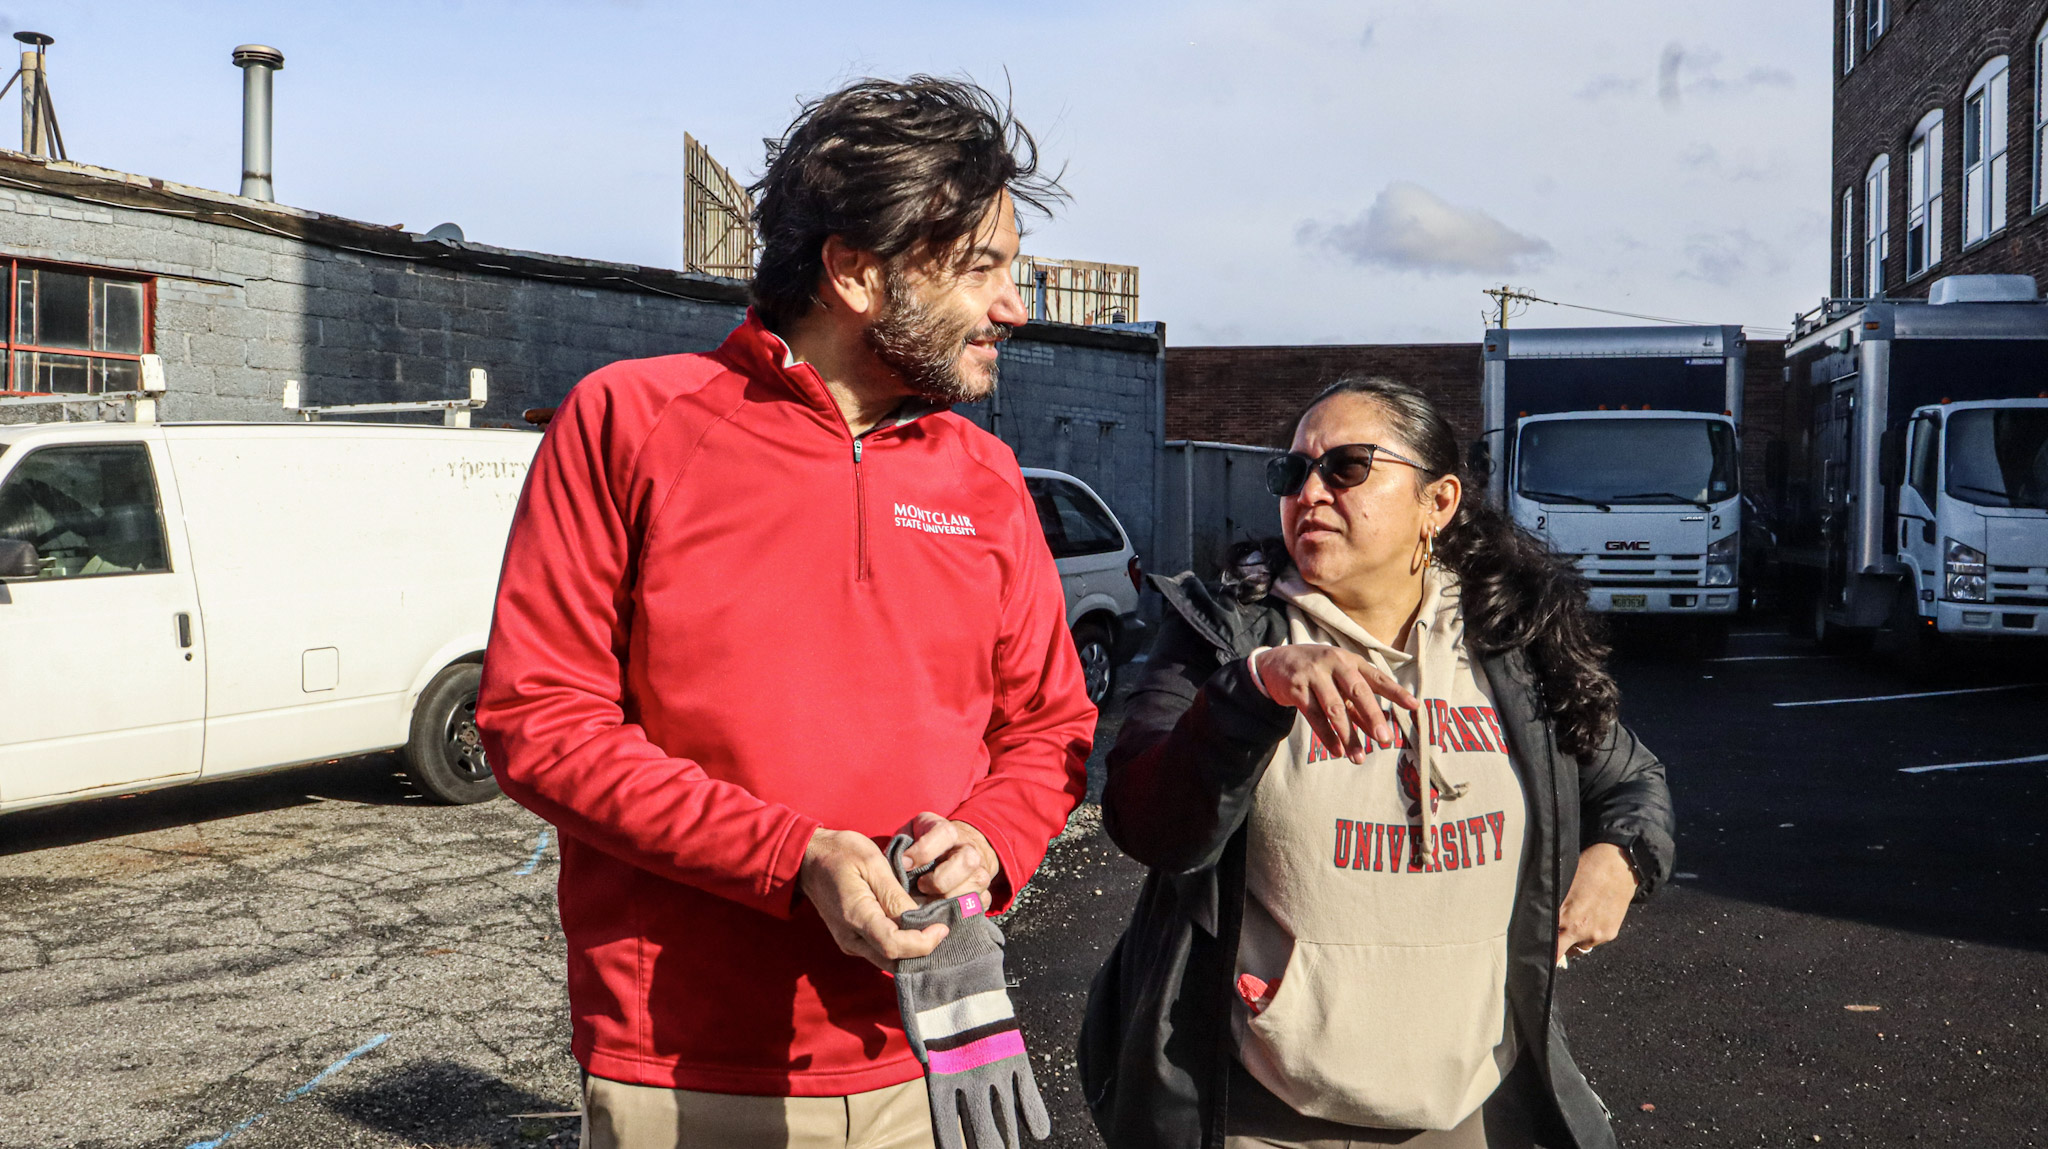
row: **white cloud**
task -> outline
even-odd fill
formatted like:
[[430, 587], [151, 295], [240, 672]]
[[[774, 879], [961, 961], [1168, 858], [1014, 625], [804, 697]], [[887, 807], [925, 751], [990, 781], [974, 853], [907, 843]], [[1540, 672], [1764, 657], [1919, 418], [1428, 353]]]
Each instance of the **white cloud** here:
[[1414, 182], [1398, 181], [1388, 185], [1361, 217], [1351, 222], [1327, 226], [1310, 220], [1299, 227], [1296, 238], [1302, 243], [1327, 249], [1357, 263], [1421, 272], [1516, 272], [1547, 259], [1554, 251], [1547, 241], [1517, 232], [1480, 209], [1452, 204]]

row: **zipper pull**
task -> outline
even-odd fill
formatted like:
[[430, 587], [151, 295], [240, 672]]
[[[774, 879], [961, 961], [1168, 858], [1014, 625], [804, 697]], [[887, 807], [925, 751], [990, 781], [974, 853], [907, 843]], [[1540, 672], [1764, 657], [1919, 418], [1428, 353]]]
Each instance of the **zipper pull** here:
[[860, 463], [862, 455], [863, 439], [856, 437], [853, 442], [853, 459], [856, 464]]

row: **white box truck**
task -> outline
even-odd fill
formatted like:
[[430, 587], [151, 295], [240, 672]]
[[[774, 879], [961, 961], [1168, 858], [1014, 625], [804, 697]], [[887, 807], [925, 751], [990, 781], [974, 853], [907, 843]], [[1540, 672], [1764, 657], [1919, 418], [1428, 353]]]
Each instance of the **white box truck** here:
[[1474, 452], [1488, 477], [1488, 492], [1513, 518], [1580, 564], [1594, 611], [1672, 616], [1692, 620], [1708, 653], [1725, 646], [1729, 624], [1740, 603], [1739, 550], [1742, 526], [1738, 435], [1747, 341], [1738, 325], [1562, 329], [1487, 329], [1483, 341], [1482, 437]]
[[411, 778], [427, 796], [445, 802], [481, 801], [498, 793], [476, 735], [475, 696], [505, 538], [539, 434], [506, 430], [335, 423], [174, 424], [95, 422], [0, 426], [0, 810], [17, 809], [403, 748]]
[[1925, 300], [1834, 300], [1802, 319], [1788, 348], [1788, 413], [1803, 423], [1770, 477], [1784, 506], [1779, 557], [1799, 623], [1823, 643], [1848, 642], [1886, 627], [1897, 631], [1907, 656], [1925, 655], [1944, 638], [2018, 639], [2048, 636], [2048, 311], [2031, 276], [1973, 275], [1937, 279]]

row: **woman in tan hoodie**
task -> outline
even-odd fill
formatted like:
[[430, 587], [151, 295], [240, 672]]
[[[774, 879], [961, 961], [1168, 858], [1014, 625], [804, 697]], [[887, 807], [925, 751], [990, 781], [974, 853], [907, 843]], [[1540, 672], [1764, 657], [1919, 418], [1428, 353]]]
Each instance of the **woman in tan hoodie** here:
[[1080, 1053], [1089, 1103], [1111, 1146], [1302, 1146], [1399, 1144], [1421, 1149], [1612, 1145], [1605, 1112], [1571, 1060], [1556, 1013], [1555, 970], [1616, 936], [1629, 905], [1670, 873], [1672, 820], [1662, 767], [1617, 721], [1616, 692], [1570, 565], [1463, 490], [1451, 427], [1421, 392], [1384, 381], [1346, 381], [1326, 390], [1299, 418], [1289, 453], [1270, 465], [1291, 569], [1278, 573], [1268, 594], [1220, 594], [1186, 576], [1158, 582], [1172, 607], [1112, 758], [1103, 808], [1112, 836], [1153, 871], [1129, 930], [1094, 985]]

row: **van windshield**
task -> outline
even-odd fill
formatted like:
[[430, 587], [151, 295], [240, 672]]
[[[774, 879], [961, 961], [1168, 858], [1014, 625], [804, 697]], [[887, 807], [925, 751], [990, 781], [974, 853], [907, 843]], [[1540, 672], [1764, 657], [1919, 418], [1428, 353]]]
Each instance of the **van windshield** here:
[[1978, 506], [2048, 508], [2048, 407], [2019, 408], [1966, 410], [1952, 414], [1947, 421], [1946, 452], [1946, 487], [1951, 496]]
[[1647, 505], [1722, 502], [1737, 495], [1737, 467], [1732, 429], [1724, 422], [1692, 418], [1646, 419], [1591, 418], [1533, 422], [1522, 429], [1518, 445], [1517, 488], [1526, 498], [1569, 503]]

